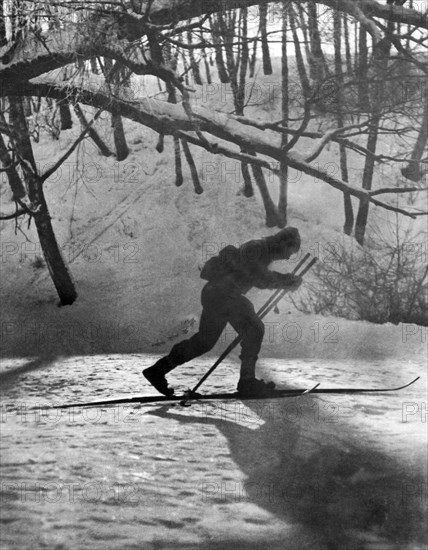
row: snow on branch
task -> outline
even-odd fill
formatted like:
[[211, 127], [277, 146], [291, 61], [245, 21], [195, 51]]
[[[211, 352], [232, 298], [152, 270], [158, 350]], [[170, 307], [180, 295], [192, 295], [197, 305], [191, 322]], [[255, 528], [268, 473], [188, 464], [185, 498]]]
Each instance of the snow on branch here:
[[375, 44], [381, 40], [381, 35], [379, 30], [376, 25], [372, 19], [368, 18], [360, 6], [360, 2], [357, 0], [342, 0], [344, 7], [348, 13], [354, 16], [356, 20], [358, 20], [368, 33], [372, 36], [374, 44]]
[[[198, 0], [164, 0], [151, 6], [150, 15], [151, 21], [156, 24], [166, 24], [171, 21], [175, 22], [183, 21], [208, 14], [224, 11], [226, 5], [228, 9], [244, 8], [264, 3], [272, 3], [281, 4], [280, 0], [273, 2], [254, 0], [237, 0], [222, 2], [215, 0], [208, 0], [204, 1]], [[366, 18], [375, 17], [416, 26], [423, 28], [428, 28], [428, 21], [426, 15], [420, 11], [403, 6], [383, 4], [379, 1], [373, 0], [314, 0], [316, 3], [353, 15], [353, 4], [357, 2], [359, 8]]]
[[[130, 10], [106, 10], [110, 12], [95, 20], [90, 18], [76, 26], [72, 21], [64, 20], [64, 29], [57, 31], [50, 30], [46, 36], [42, 33], [28, 33], [18, 41], [0, 49], [0, 80], [13, 78], [20, 81], [38, 76], [46, 72], [73, 62], [78, 58], [84, 60], [96, 56], [108, 55], [108, 50], [121, 50], [124, 57], [128, 55], [133, 45], [137, 45], [149, 30], [158, 30], [166, 25], [170, 28], [178, 22], [224, 10], [224, 3], [215, 1], [203, 2], [199, 0], [166, 0], [150, 5], [150, 18]], [[377, 42], [379, 38], [379, 32], [372, 18], [376, 17], [428, 29], [428, 20], [427, 15], [419, 11], [401, 6], [384, 5], [374, 0], [315, 0], [320, 4], [350, 14], [363, 24]], [[261, 3], [255, 0], [234, 0], [230, 8], [242, 8]], [[123, 17], [132, 24], [123, 24]], [[142, 12], [148, 6], [147, 2], [142, 6]], [[73, 2], [66, 2], [70, 7]], [[115, 3], [108, 2], [111, 6]]]
[[[278, 163], [282, 162], [295, 169], [325, 182], [339, 190], [387, 209], [414, 218], [418, 215], [427, 214], [410, 211], [395, 207], [374, 198], [381, 191], [367, 191], [334, 177], [325, 171], [308, 163], [299, 153], [290, 151], [285, 154], [281, 149], [280, 139], [274, 140], [262, 130], [245, 125], [224, 113], [209, 110], [202, 107], [194, 107], [192, 115], [198, 119], [198, 132], [196, 138], [191, 134], [195, 132], [194, 121], [190, 119], [183, 105], [151, 100], [146, 98], [133, 102], [110, 96], [107, 89], [94, 91], [59, 83], [52, 79], [49, 83], [46, 78], [22, 89], [23, 95], [48, 96], [57, 99], [67, 97], [97, 108], [115, 112], [166, 135], [176, 135], [211, 152], [215, 152], [267, 168], [275, 171], [270, 162], [253, 156], [240, 153], [232, 147], [236, 146], [241, 149], [251, 148], [257, 154], [269, 157]], [[202, 132], [208, 133], [217, 140], [221, 140], [225, 143], [200, 138]]]

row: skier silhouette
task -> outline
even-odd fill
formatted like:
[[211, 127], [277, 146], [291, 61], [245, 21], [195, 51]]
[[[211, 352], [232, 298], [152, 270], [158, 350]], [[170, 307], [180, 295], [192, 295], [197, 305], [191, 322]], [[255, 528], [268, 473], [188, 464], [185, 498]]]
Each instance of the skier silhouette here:
[[290, 290], [296, 290], [301, 285], [301, 277], [268, 270], [268, 266], [272, 261], [289, 258], [300, 250], [300, 235], [296, 228], [288, 227], [274, 235], [258, 240], [252, 240], [237, 248], [230, 245], [221, 250], [219, 254], [207, 261], [201, 272], [201, 278], [208, 281], [202, 290], [201, 301], [203, 308], [198, 332], [190, 338], [174, 345], [169, 354], [159, 360], [152, 366], [143, 370], [143, 375], [158, 391], [168, 396], [173, 395], [173, 389], [169, 388], [165, 375], [178, 366], [206, 353], [214, 346], [228, 322], [241, 337], [241, 360], [240, 377], [237, 388], [241, 395], [258, 395], [268, 393], [275, 387], [273, 382], [266, 383], [255, 377], [256, 363], [264, 335], [264, 325], [256, 313], [252, 304], [244, 295], [253, 287], [264, 289], [286, 288]]

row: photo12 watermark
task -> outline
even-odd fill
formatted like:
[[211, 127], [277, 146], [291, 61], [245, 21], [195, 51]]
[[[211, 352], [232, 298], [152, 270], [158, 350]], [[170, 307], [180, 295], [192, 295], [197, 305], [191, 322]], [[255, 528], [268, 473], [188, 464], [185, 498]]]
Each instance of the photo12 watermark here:
[[278, 481], [204, 481], [201, 485], [201, 497], [203, 503], [208, 503], [213, 501], [218, 502], [231, 503], [252, 502], [257, 504], [270, 503], [289, 503], [298, 502], [302, 499], [308, 499], [318, 503], [320, 498], [318, 485], [309, 483], [303, 479], [293, 479], [287, 483], [278, 483]]
[[421, 401], [419, 402], [403, 402], [402, 407], [402, 422], [406, 423], [409, 422], [416, 422], [427, 423], [427, 402]]
[[[83, 261], [91, 264], [102, 263], [106, 263], [110, 264], [114, 263], [133, 264], [142, 263], [144, 256], [143, 252], [139, 247], [135, 240], [124, 241], [120, 242], [106, 243], [102, 246], [93, 241], [91, 242], [66, 242], [59, 246], [62, 255], [65, 261], [70, 263], [79, 258]], [[22, 242], [12, 241], [2, 241], [0, 251], [0, 263], [6, 263], [12, 261], [16, 261], [23, 262], [27, 261], [34, 262], [41, 260], [44, 256], [40, 243], [26, 240]]]
[[7, 482], [1, 483], [1, 500], [3, 504], [17, 500], [22, 503], [30, 503], [34, 505], [68, 503], [79, 503], [83, 505], [99, 503], [129, 505], [137, 505], [143, 503], [147, 500], [147, 492], [142, 484], [116, 483], [110, 484], [93, 481], [81, 482], [36, 482]]

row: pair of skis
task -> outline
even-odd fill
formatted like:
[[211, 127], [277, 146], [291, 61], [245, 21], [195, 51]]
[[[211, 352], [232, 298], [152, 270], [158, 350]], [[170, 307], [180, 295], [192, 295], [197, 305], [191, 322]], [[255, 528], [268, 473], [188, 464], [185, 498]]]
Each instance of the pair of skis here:
[[198, 394], [190, 392], [186, 392], [182, 395], [164, 396], [159, 395], [155, 396], [139, 396], [128, 398], [123, 398], [83, 403], [76, 403], [57, 406], [50, 408], [63, 409], [75, 407], [107, 406], [123, 404], [124, 405], [175, 402], [180, 402], [181, 405], [188, 406], [190, 401], [215, 400], [254, 400], [278, 398], [287, 398], [301, 396], [311, 394], [351, 394], [376, 393], [382, 393], [399, 391], [408, 387], [415, 383], [420, 377], [416, 377], [415, 379], [404, 385], [397, 387], [369, 388], [354, 388], [350, 387], [340, 388], [319, 388], [320, 384], [308, 389], [283, 389], [273, 390], [267, 395], [241, 396], [238, 392], [230, 393]]

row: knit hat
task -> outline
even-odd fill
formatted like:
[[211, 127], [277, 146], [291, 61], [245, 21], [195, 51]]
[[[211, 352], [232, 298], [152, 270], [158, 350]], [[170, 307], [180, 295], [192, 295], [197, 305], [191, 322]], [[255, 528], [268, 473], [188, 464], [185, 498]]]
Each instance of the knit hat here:
[[300, 250], [301, 241], [299, 232], [297, 228], [292, 227], [288, 227], [283, 229], [276, 234], [265, 239], [271, 252], [275, 252], [281, 250], [285, 245], [289, 247], [293, 246]]

